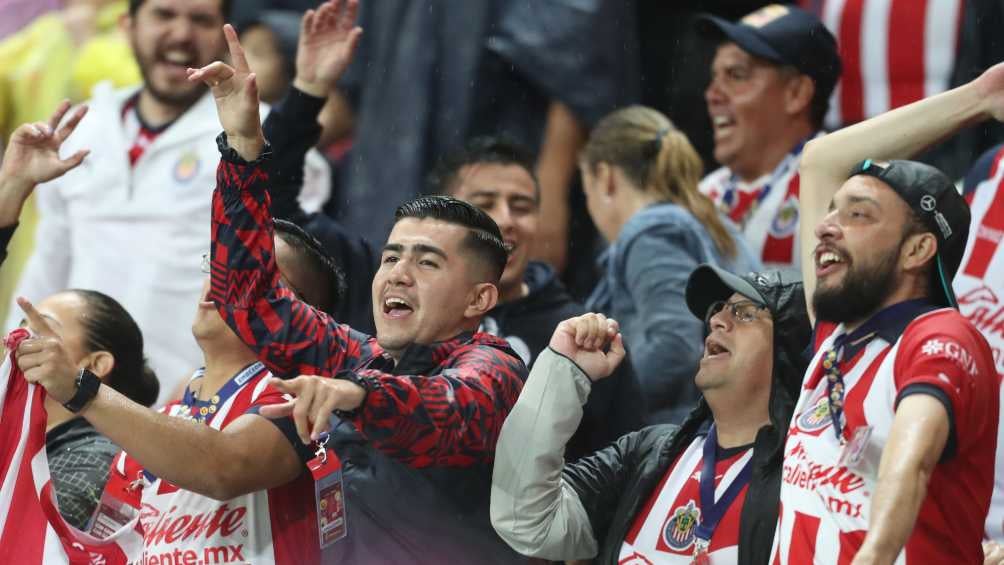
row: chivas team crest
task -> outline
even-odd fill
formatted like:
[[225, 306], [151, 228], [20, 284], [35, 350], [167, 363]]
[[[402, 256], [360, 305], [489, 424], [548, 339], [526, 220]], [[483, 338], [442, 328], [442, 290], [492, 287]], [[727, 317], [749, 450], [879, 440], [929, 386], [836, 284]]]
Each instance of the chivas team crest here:
[[663, 528], [663, 541], [670, 548], [676, 551], [686, 550], [693, 542], [695, 537], [695, 529], [700, 521], [700, 509], [696, 507], [695, 503], [692, 499], [684, 506], [678, 507], [672, 514]]
[[807, 409], [802, 413], [798, 420], [798, 426], [803, 430], [809, 432], [814, 432], [824, 428], [831, 423], [831, 416], [829, 408], [829, 404], [827, 396], [823, 394]]

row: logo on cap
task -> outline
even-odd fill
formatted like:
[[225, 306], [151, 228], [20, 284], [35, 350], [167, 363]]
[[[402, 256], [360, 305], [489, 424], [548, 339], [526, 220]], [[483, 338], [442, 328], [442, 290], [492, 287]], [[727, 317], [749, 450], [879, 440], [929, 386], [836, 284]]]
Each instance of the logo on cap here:
[[921, 209], [928, 212], [933, 211], [936, 207], [936, 199], [931, 195], [924, 195], [920, 201], [920, 205]]
[[776, 4], [771, 4], [760, 9], [742, 18], [741, 22], [746, 25], [757, 28], [762, 27], [779, 18], [789, 13], [789, 8]]

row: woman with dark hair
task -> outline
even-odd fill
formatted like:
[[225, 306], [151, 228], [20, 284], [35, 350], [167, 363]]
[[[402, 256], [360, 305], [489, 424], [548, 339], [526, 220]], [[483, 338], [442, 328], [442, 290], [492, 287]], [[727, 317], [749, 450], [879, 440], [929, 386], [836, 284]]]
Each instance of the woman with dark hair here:
[[[77, 368], [90, 370], [106, 384], [139, 403], [149, 406], [155, 401], [159, 390], [157, 378], [146, 364], [143, 354], [143, 337], [135, 321], [119, 303], [107, 295], [92, 290], [67, 290], [48, 297], [39, 303], [38, 310], [44, 314], [66, 345]], [[95, 508], [108, 476], [110, 463], [120, 449], [87, 422], [51, 399], [46, 398], [47, 426], [46, 445], [51, 477], [60, 511], [69, 523], [83, 530]], [[11, 137], [0, 170], [0, 250], [4, 249], [17, 226], [17, 219], [24, 202], [37, 184], [58, 177], [78, 165], [87, 154], [82, 151], [62, 161], [57, 154], [60, 146], [86, 112], [86, 107], [78, 108], [61, 128], [57, 128], [70, 106], [65, 101], [48, 123], [26, 124], [17, 129]], [[0, 252], [0, 263], [6, 253]]]
[[688, 313], [684, 296], [688, 276], [699, 264], [709, 263], [739, 274], [760, 270], [760, 265], [732, 225], [697, 188], [702, 174], [702, 162], [687, 137], [664, 115], [650, 108], [635, 105], [607, 115], [595, 126], [579, 159], [589, 215], [610, 245], [600, 258], [601, 280], [585, 305], [588, 311], [601, 312], [619, 321], [648, 406], [660, 408], [648, 417], [652, 423], [680, 423], [699, 397], [692, 380], [702, 353], [703, 325]]

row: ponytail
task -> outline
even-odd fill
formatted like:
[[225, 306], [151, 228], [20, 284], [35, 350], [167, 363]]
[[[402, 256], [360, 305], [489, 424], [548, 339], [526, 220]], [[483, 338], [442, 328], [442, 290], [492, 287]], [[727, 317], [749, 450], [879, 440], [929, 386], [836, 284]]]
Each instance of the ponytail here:
[[583, 152], [583, 159], [592, 168], [601, 161], [619, 167], [630, 181], [641, 190], [652, 194], [658, 201], [673, 203], [689, 211], [707, 230], [720, 254], [729, 259], [736, 256], [736, 243], [722, 221], [712, 201], [698, 191], [698, 187], [703, 171], [701, 159], [683, 132], [677, 129], [668, 118], [656, 110], [642, 106], [632, 106], [614, 112], [601, 120], [594, 129]]

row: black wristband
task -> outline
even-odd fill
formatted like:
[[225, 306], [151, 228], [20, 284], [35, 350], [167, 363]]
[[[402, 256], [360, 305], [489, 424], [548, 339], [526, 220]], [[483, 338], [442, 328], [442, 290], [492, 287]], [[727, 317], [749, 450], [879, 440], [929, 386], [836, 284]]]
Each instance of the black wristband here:
[[251, 161], [247, 161], [234, 149], [229, 145], [226, 132], [222, 132], [216, 137], [217, 147], [223, 160], [239, 165], [246, 166], [258, 166], [270, 160], [272, 154], [271, 144], [266, 140], [261, 152], [258, 157]]
[[75, 414], [82, 410], [97, 394], [102, 381], [93, 373], [86, 369], [81, 369], [76, 378], [76, 383], [77, 389], [75, 395], [69, 400], [62, 405], [67, 409]]

